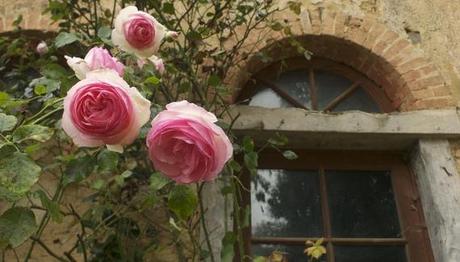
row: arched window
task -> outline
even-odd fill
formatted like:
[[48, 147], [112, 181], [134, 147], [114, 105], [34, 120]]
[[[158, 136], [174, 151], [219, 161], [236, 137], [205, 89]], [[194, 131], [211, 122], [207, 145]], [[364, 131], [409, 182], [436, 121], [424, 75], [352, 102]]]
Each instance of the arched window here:
[[[251, 215], [251, 225], [247, 230], [246, 251], [253, 256], [267, 256], [275, 250], [284, 252], [287, 261], [307, 261], [304, 251], [306, 241], [324, 238], [327, 254], [319, 261], [338, 262], [389, 262], [434, 262], [420, 202], [412, 199], [418, 197], [415, 179], [407, 167], [403, 152], [344, 151], [340, 148], [330, 151], [306, 148], [299, 139], [294, 146], [298, 156], [296, 160], [287, 160], [277, 151], [262, 151], [259, 156], [259, 168], [256, 175], [245, 174], [242, 179], [246, 188], [250, 188], [250, 192], [244, 191], [243, 205], [250, 205]], [[293, 107], [328, 113], [356, 110], [371, 113], [382, 113], [396, 111], [385, 92], [372, 80], [348, 66], [330, 60], [317, 58], [308, 61], [302, 57], [281, 60], [261, 70], [250, 79], [238, 98], [239, 103], [268, 108], [280, 108]]]
[[371, 113], [390, 112], [394, 110], [384, 91], [373, 82], [362, 74], [345, 65], [328, 60], [318, 58], [310, 60], [300, 57], [282, 60], [269, 66], [255, 74], [245, 89], [240, 95], [238, 100], [250, 105], [270, 108], [289, 107], [296, 107], [308, 110], [331, 112], [336, 112], [352, 110], [358, 110]]

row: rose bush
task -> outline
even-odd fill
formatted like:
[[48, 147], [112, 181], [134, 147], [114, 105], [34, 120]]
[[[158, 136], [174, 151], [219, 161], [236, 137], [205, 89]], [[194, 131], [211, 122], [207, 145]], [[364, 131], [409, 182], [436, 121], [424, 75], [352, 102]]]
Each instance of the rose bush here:
[[148, 134], [147, 139], [147, 145], [149, 149], [149, 155], [155, 168], [170, 178], [179, 183], [188, 183], [214, 180], [221, 171], [227, 161], [232, 157], [233, 149], [232, 145], [224, 131], [220, 127], [216, 125], [217, 119], [215, 115], [196, 105], [185, 101], [171, 103], [166, 106], [166, 110], [159, 113], [152, 121], [152, 128]]
[[[234, 148], [244, 161], [238, 162], [232, 159], [233, 147], [226, 133], [230, 133], [237, 117], [227, 106], [231, 92], [225, 80], [231, 70], [250, 54], [252, 47], [261, 46], [247, 41], [255, 29], [272, 27], [281, 32], [289, 32], [279, 22], [268, 19], [275, 10], [269, 1], [170, 1], [116, 0], [108, 6], [106, 1], [57, 1], [49, 1], [47, 12], [59, 28], [57, 38], [13, 39], [0, 37], [1, 87], [7, 86], [0, 93], [0, 155], [3, 163], [0, 167], [0, 199], [9, 201], [0, 217], [0, 250], [6, 250], [6, 261], [14, 260], [11, 250], [28, 241], [18, 252], [20, 259], [26, 262], [36, 258], [37, 245], [49, 255], [43, 260], [70, 261], [156, 261], [163, 259], [164, 250], [180, 261], [219, 261], [210, 240], [215, 228], [207, 229], [205, 219], [204, 193], [209, 181], [214, 180], [226, 202], [222, 208], [229, 211], [224, 223], [236, 225], [227, 228], [222, 243], [221, 261], [231, 261], [237, 244], [239, 254], [245, 257], [242, 237], [250, 208], [240, 204], [242, 169], [256, 174], [258, 149], [250, 138], [241, 139], [242, 143]], [[43, 234], [49, 234], [49, 224], [64, 223], [66, 228], [72, 220], [72, 234], [53, 236], [54, 242], [44, 241]], [[165, 38], [177, 36], [176, 29], [182, 36], [164, 43]], [[265, 53], [257, 53], [264, 61], [270, 62]], [[161, 240], [164, 236], [175, 240], [167, 243]], [[65, 54], [70, 68], [62, 64]], [[283, 139], [273, 144], [282, 146]], [[66, 246], [59, 244], [65, 238]], [[159, 221], [155, 214], [162, 214]], [[200, 240], [203, 236], [206, 248]]]

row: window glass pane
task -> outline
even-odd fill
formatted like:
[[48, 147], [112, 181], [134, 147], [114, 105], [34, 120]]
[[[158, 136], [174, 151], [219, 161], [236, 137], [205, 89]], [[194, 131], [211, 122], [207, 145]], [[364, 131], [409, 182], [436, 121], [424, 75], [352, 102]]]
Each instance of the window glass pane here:
[[405, 262], [407, 261], [405, 253], [405, 250], [403, 246], [334, 246], [335, 262]]
[[251, 205], [252, 235], [258, 237], [276, 236], [281, 237], [318, 237], [322, 235], [321, 211], [320, 200], [318, 175], [316, 171], [293, 171], [269, 169], [261, 169], [251, 182]]
[[310, 92], [308, 78], [308, 70], [296, 70], [292, 71], [285, 72], [275, 81], [276, 85], [288, 93], [291, 97], [295, 99], [306, 107], [311, 109], [311, 105]]
[[[305, 246], [278, 245], [260, 244], [253, 244], [251, 247], [251, 253], [252, 257], [262, 256], [267, 257], [274, 251], [278, 251], [283, 252], [286, 257], [288, 262], [299, 262], [308, 261], [308, 258], [306, 254], [304, 254]], [[326, 262], [326, 255], [323, 255], [320, 259], [315, 261]]]
[[326, 171], [326, 176], [329, 208], [331, 217], [332, 237], [401, 237], [397, 211], [392, 188], [390, 173], [385, 171]]
[[348, 79], [344, 77], [328, 72], [322, 71], [316, 71], [315, 69], [314, 73], [316, 86], [317, 86], [318, 100], [318, 105], [320, 110], [322, 110], [335, 98], [341, 94], [352, 85], [352, 82]]
[[353, 92], [350, 96], [346, 98], [337, 105], [332, 111], [337, 112], [341, 111], [358, 110], [368, 112], [372, 112], [377, 113], [381, 111], [378, 106], [370, 96], [366, 92], [363, 88], [360, 87]]
[[267, 88], [260, 91], [254, 95], [249, 103], [250, 106], [258, 106], [268, 108], [276, 108], [293, 107], [290, 103], [285, 100], [273, 91], [272, 89]]

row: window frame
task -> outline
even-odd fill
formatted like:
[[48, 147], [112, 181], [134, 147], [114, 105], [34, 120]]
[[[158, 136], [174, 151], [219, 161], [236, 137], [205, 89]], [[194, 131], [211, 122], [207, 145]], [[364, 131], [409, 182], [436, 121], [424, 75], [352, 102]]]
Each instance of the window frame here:
[[262, 83], [269, 87], [281, 97], [296, 107], [308, 110], [306, 107], [296, 100], [275, 84], [273, 80], [283, 72], [304, 69], [308, 78], [313, 110], [318, 111], [318, 102], [316, 97], [317, 91], [317, 87], [315, 83], [315, 76], [314, 71], [319, 70], [331, 72], [349, 79], [353, 84], [348, 87], [328, 105], [327, 109], [322, 111], [328, 112], [331, 110], [360, 87], [372, 98], [379, 108], [381, 112], [387, 113], [396, 111], [396, 109], [384, 90], [373, 81], [361, 73], [346, 65], [328, 59], [316, 57], [308, 60], [304, 57], [294, 57], [279, 60], [269, 65], [253, 75], [241, 91], [236, 99], [237, 103], [243, 103], [250, 100], [261, 89], [257, 87], [257, 82]]
[[[320, 172], [321, 205], [323, 220], [330, 223], [323, 223], [324, 240], [328, 255], [328, 262], [334, 261], [332, 244], [351, 245], [398, 245], [405, 244], [405, 251], [407, 260], [413, 262], [435, 262], [419, 196], [414, 175], [404, 161], [405, 155], [399, 152], [355, 151], [320, 151], [296, 150], [298, 158], [294, 160], [286, 160], [278, 151], [265, 150], [259, 154], [259, 169], [320, 170], [330, 169], [339, 170], [390, 171], [391, 178], [398, 216], [400, 223], [402, 238], [331, 238], [330, 219], [323, 216], [328, 216], [327, 193], [325, 189], [325, 179], [324, 172]], [[290, 238], [286, 237], [276, 238], [251, 238], [251, 224], [244, 231], [244, 246], [246, 254], [250, 254], [251, 243], [269, 244], [302, 245], [308, 240], [314, 240], [318, 238]], [[251, 195], [250, 191], [242, 189], [241, 206], [245, 207], [251, 204]], [[245, 188], [250, 188], [250, 176], [248, 172], [244, 172], [240, 178]], [[236, 261], [242, 261], [237, 253]]]

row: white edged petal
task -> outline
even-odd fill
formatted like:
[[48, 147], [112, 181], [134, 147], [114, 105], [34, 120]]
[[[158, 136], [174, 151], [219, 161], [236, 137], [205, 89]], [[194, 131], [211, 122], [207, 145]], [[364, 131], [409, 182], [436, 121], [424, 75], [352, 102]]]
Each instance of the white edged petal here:
[[110, 151], [116, 152], [119, 153], [123, 153], [124, 150], [122, 145], [118, 144], [114, 145], [106, 145], [107, 149]]
[[73, 57], [65, 56], [67, 63], [70, 67], [75, 73], [76, 77], [81, 80], [85, 78], [87, 73], [90, 71], [89, 67], [85, 60], [81, 58], [77, 57]]

